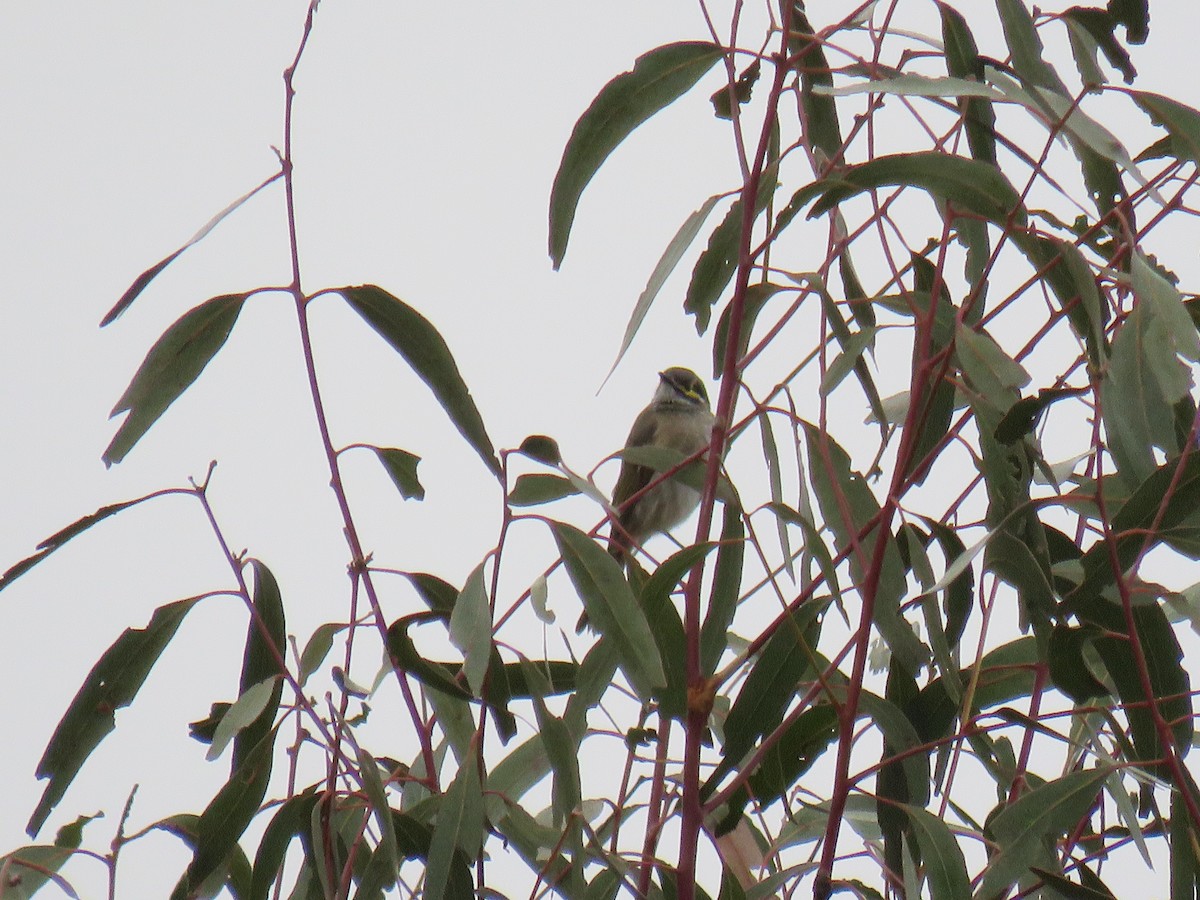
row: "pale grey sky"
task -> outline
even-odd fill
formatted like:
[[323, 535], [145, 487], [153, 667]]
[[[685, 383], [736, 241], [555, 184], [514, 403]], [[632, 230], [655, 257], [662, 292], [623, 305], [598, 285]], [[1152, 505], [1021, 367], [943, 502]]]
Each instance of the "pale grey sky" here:
[[[305, 0], [45, 4], [8, 1], [0, 7], [0, 380], [4, 419], [0, 570], [32, 552], [38, 540], [105, 504], [198, 479], [216, 459], [211, 499], [231, 545], [265, 561], [280, 580], [294, 635], [345, 616], [346, 555], [307, 399], [291, 307], [282, 295], [254, 297], [215, 362], [121, 464], [106, 471], [99, 459], [116, 426], [106, 417], [154, 339], [184, 311], [211, 296], [289, 280], [282, 191], [268, 187], [168, 268], [117, 323], [99, 331], [99, 319], [139, 273], [183, 243], [218, 211], [274, 171], [282, 124], [282, 71], [296, 52]], [[709, 375], [707, 343], [677, 309], [692, 256], [672, 279], [626, 358], [598, 397], [634, 302], [674, 230], [707, 196], [740, 183], [727, 125], [712, 118], [706, 90], [698, 89], [643, 128], [609, 161], [583, 197], [563, 271], [553, 273], [546, 252], [546, 207], [550, 184], [572, 125], [602, 85], [650, 47], [707, 34], [693, 0], [439, 4], [325, 0], [297, 79], [295, 154], [300, 241], [306, 289], [377, 282], [422, 311], [446, 337], [498, 448], [540, 431], [558, 437], [569, 465], [584, 472], [619, 446], [663, 366], [683, 363]], [[5, 733], [0, 791], [0, 853], [25, 843], [24, 825], [43, 788], [32, 773], [55, 724], [99, 654], [127, 627], [143, 627], [156, 606], [232, 584], [198, 505], [172, 498], [125, 513], [72, 543], [0, 596]], [[458, 584], [496, 541], [501, 499], [496, 485], [415, 377], [372, 331], [330, 296], [313, 309], [317, 354], [335, 445], [364, 441], [421, 454], [426, 501], [402, 503], [372, 455], [358, 450], [344, 458], [349, 490], [367, 546], [383, 566], [430, 571]], [[93, 755], [39, 838], [80, 814], [106, 813], [85, 831], [85, 846], [106, 847], [132, 781], [140, 781], [132, 828], [176, 812], [198, 812], [225, 778], [226, 764], [208, 765], [185, 725], [235, 693], [245, 615], [236, 598], [214, 598], [195, 609], [114, 732]], [[1149, 46], [1133, 49], [1139, 87], [1200, 105], [1192, 63], [1200, 16], [1189, 3], [1154, 2]], [[127, 848], [119, 897], [164, 895], [190, 857], [179, 841], [163, 834]], [[83, 860], [66, 870], [84, 897], [98, 896], [105, 876], [99, 863]], [[545, 529], [525, 524], [531, 578], [553, 548]], [[1195, 253], [1195, 226], [1181, 222], [1170, 262]], [[1153, 135], [1140, 117], [1119, 134], [1136, 153]], [[381, 753], [395, 705], [380, 701], [373, 724]], [[565, 508], [586, 528], [599, 516], [581, 501]], [[983, 52], [1004, 56], [999, 32], [979, 35]], [[552, 596], [561, 619], [574, 622], [577, 600]], [[934, 4], [909, 1], [932, 29]], [[960, 9], [992, 9], [985, 0], [963, 0]], [[359, 680], [375, 674], [363, 656]]]

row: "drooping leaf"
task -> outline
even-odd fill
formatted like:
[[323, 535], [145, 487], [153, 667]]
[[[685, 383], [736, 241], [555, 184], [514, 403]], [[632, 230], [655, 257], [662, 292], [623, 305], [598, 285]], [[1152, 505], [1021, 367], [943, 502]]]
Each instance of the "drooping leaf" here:
[[282, 678], [286, 648], [286, 627], [282, 600], [275, 577], [263, 563], [254, 559], [251, 564], [254, 576], [251, 600], [251, 619], [248, 623], [240, 682], [240, 695], [244, 696], [260, 683], [271, 683], [269, 695], [257, 716], [235, 734], [229, 779], [208, 805], [197, 822], [193, 859], [176, 887], [173, 898], [186, 897], [221, 867], [238, 846], [238, 840], [258, 812], [269, 783], [274, 759], [274, 744], [277, 733], [274, 721], [282, 691]]
[[861, 552], [851, 552], [849, 562], [856, 584], [863, 585], [869, 567], [868, 552], [875, 552], [878, 541], [884, 541], [883, 561], [874, 599], [873, 623], [889, 646], [908, 671], [917, 672], [928, 662], [929, 653], [898, 609], [906, 590], [904, 567], [892, 535], [872, 531], [866, 541], [860, 541], [859, 532], [880, 514], [879, 504], [862, 476], [850, 470], [850, 457], [831, 437], [807, 421], [804, 425], [807, 440], [810, 476], [825, 523], [837, 537], [839, 547], [860, 546]]
[[423, 500], [425, 496], [425, 490], [417, 475], [417, 467], [421, 457], [402, 449], [374, 447], [375, 453], [403, 498]]
[[236, 322], [248, 294], [234, 294], [212, 298], [187, 312], [168, 328], [152, 347], [110, 415], [128, 412], [102, 457], [107, 467], [119, 463], [166, 410], [195, 380], [225, 343]]
[[843, 140], [834, 99], [819, 89], [833, 86], [833, 71], [824, 50], [823, 42], [816, 35], [808, 19], [802, 0], [791, 0], [791, 26], [788, 33], [788, 52], [801, 76], [801, 98], [803, 114], [804, 138], [809, 146], [820, 150], [826, 164], [834, 163], [840, 157]]
[[[963, 15], [945, 2], [938, 2], [944, 43], [946, 50], [946, 64], [950, 75], [960, 78], [970, 78], [982, 83], [984, 77], [984, 67], [975, 41]], [[995, 113], [990, 101], [980, 97], [962, 97], [958, 104], [962, 114], [972, 158], [992, 165], [996, 163]]]
[[468, 758], [460, 767], [455, 779], [439, 799], [436, 820], [429, 846], [425, 886], [425, 895], [431, 897], [449, 897], [448, 888], [451, 881], [451, 873], [458, 859], [474, 860], [479, 854], [484, 835], [484, 814], [482, 788], [476, 760]]
[[174, 602], [158, 608], [144, 629], [127, 629], [104, 653], [90, 672], [59, 723], [38, 764], [36, 777], [50, 780], [27, 826], [27, 834], [36, 835], [88, 757], [115, 726], [115, 711], [132, 703], [150, 671], [175, 634], [183, 619], [198, 601], [194, 598]]
[[[552, 805], [554, 813], [554, 824], [559, 827], [570, 820], [579, 818], [575, 815], [582, 803], [579, 756], [579, 738], [572, 734], [564, 720], [553, 715], [549, 712], [543, 699], [550, 687], [535, 664], [523, 658], [521, 664], [534, 708], [543, 747], [554, 774], [552, 794]], [[571, 824], [572, 830], [577, 830], [579, 825], [577, 821]]]
[[785, 709], [794, 697], [800, 680], [812, 670], [817, 658], [816, 647], [820, 632], [819, 616], [827, 604], [812, 600], [780, 622], [753, 666], [725, 721], [725, 738], [721, 760], [701, 791], [706, 795], [715, 789], [721, 779], [738, 764], [760, 738], [780, 725]]
[[[721, 222], [710, 235], [707, 245], [694, 266], [684, 302], [685, 311], [694, 316], [697, 334], [705, 334], [711, 319], [712, 309], [737, 270], [740, 248], [748, 238], [743, 232], [746, 221], [743, 193], [734, 201]], [[748, 220], [751, 226], [773, 195], [778, 183], [778, 170], [776, 165], [768, 165], [761, 175], [755, 201], [755, 207]]]
[[480, 563], [469, 575], [455, 603], [449, 622], [449, 635], [452, 642], [464, 655], [464, 673], [474, 696], [481, 696], [484, 678], [487, 672], [492, 648], [492, 620], [489, 600], [484, 580], [484, 564]]
[[0, 576], [0, 590], [2, 590], [70, 540], [106, 518], [152, 498], [147, 496], [102, 507], [95, 512], [87, 515], [39, 543], [37, 547], [38, 552], [13, 565]]
[[621, 74], [606, 84], [577, 122], [568, 141], [552, 187], [549, 211], [549, 252], [555, 268], [560, 266], [565, 254], [578, 203], [584, 189], [617, 146], [640, 125], [688, 91], [722, 56], [722, 48], [707, 42], [678, 42], [659, 47], [639, 56], [632, 71]]
[[745, 531], [741, 511], [733, 506], [726, 505], [709, 604], [701, 629], [700, 647], [702, 675], [709, 676], [713, 674], [728, 643], [730, 630], [739, 600], [745, 550]]
[[257, 186], [233, 202], [211, 219], [187, 242], [138, 276], [114, 306], [101, 321], [101, 327], [107, 326], [121, 315], [136, 299], [156, 276], [187, 249], [205, 238], [221, 221], [270, 184], [283, 177], [283, 172], [279, 171], [269, 177]]
[[687, 217], [667, 246], [651, 274], [635, 305], [610, 371], [610, 376], [628, 349], [641, 326], [653, 302], [687, 250], [695, 239], [712, 210], [721, 199], [721, 195], [713, 195]]
[[336, 289], [351, 307], [404, 358], [413, 370], [429, 387], [452, 422], [494, 475], [500, 476], [500, 465], [478, 409], [447, 345], [437, 329], [423, 316], [413, 308], [377, 285], [367, 284]]
[[957, 900], [970, 897], [970, 883], [962, 850], [953, 834], [942, 819], [930, 813], [923, 808], [909, 805], [904, 809], [912, 834], [916, 839], [925, 868], [931, 900]]
[[304, 834], [311, 820], [313, 809], [320, 798], [319, 785], [314, 785], [287, 799], [275, 812], [263, 833], [254, 859], [251, 886], [244, 900], [267, 900], [271, 887], [283, 866], [287, 851], [293, 839]]
[[592, 539], [575, 527], [556, 521], [552, 526], [555, 539], [569, 575], [580, 596], [590, 620], [603, 636], [611, 639], [619, 654], [621, 667], [640, 696], [647, 699], [667, 682], [659, 650], [652, 636], [645, 614], [634, 597], [618, 563]]

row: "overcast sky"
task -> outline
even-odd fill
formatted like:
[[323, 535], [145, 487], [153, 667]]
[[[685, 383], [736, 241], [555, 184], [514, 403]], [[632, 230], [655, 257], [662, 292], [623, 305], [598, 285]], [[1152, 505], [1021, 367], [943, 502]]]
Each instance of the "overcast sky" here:
[[[100, 458], [116, 427], [107, 417], [151, 343], [180, 314], [210, 296], [289, 281], [283, 198], [278, 185], [263, 191], [168, 268], [118, 322], [100, 331], [98, 321], [140, 272], [182, 244], [222, 208], [275, 171], [282, 137], [282, 71], [294, 55], [307, 4], [301, 0], [47, 4], [8, 1], [0, 7], [0, 223], [0, 395], [7, 431], [0, 448], [0, 570], [32, 552], [38, 540], [105, 504], [197, 479], [217, 459], [210, 498], [231, 545], [265, 561], [280, 581], [294, 635], [345, 616], [346, 554], [306, 392], [293, 312], [282, 294], [254, 298], [214, 363], [120, 465], [106, 470]], [[374, 281], [422, 311], [446, 337], [497, 446], [512, 447], [534, 431], [557, 436], [569, 464], [584, 472], [621, 445], [631, 419], [650, 396], [658, 368], [682, 363], [710, 375], [707, 345], [677, 308], [685, 282], [673, 279], [629, 354], [599, 396], [634, 302], [674, 229], [708, 196], [740, 183], [727, 125], [713, 119], [704, 86], [654, 120], [611, 159], [583, 199], [563, 271], [553, 273], [546, 252], [546, 208], [551, 181], [573, 123], [601, 86], [646, 50], [672, 40], [707, 37], [693, 0], [444, 4], [325, 0], [297, 79], [295, 150], [300, 247], [306, 289]], [[17, 847], [43, 786], [32, 775], [53, 727], [98, 656], [125, 627], [142, 627], [162, 603], [230, 586], [230, 577], [197, 504], [173, 498], [128, 512], [68, 546], [0, 596], [5, 722], [0, 781], [0, 852]], [[376, 335], [331, 296], [313, 308], [315, 344], [335, 445], [364, 441], [421, 454], [425, 502], [402, 502], [372, 455], [358, 450], [344, 458], [349, 491], [368, 548], [384, 566], [434, 572], [457, 584], [495, 543], [501, 505], [499, 489], [420, 383]], [[85, 845], [105, 848], [132, 781], [142, 784], [132, 821], [139, 828], [166, 814], [200, 810], [225, 778], [225, 764], [208, 765], [185, 725], [235, 693], [245, 615], [235, 598], [201, 603], [43, 831], [43, 841], [76, 815], [106, 812], [85, 834]], [[1138, 85], [1200, 106], [1192, 62], [1200, 16], [1189, 3], [1154, 3], [1150, 45], [1134, 49]], [[164, 837], [130, 847], [121, 896], [157, 896], [190, 858], [177, 841]], [[71, 867], [82, 896], [96, 896], [103, 868], [86, 860]], [[541, 566], [552, 546], [543, 530], [524, 525], [527, 552]], [[1141, 116], [1121, 133], [1135, 153], [1151, 135]], [[998, 32], [977, 34], [984, 52], [1004, 56]], [[567, 506], [585, 529], [599, 519], [592, 508]], [[934, 28], [933, 5], [906, 0], [921, 11], [923, 27]], [[573, 622], [578, 601], [558, 597], [560, 615]], [[992, 3], [959, 0], [965, 13]]]

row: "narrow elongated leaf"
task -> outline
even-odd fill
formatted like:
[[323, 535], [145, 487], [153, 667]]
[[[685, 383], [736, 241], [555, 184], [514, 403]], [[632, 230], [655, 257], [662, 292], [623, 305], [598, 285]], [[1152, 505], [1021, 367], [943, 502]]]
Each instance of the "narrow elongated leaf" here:
[[35, 836], [86, 760], [106, 735], [115, 728], [115, 710], [128, 706], [134, 699], [152, 668], [197, 600], [189, 598], [157, 608], [144, 629], [127, 629], [104, 653], [88, 675], [57, 727], [38, 765], [36, 776], [50, 780], [27, 826], [27, 833]]
[[130, 501], [126, 501], [102, 507], [95, 512], [85, 516], [39, 543], [37, 547], [38, 552], [13, 565], [0, 576], [0, 590], [2, 590], [23, 574], [28, 571], [70, 540], [106, 518], [145, 501], [151, 497], [143, 497]]
[[1011, 220], [1017, 224], [1024, 224], [1025, 214], [1016, 191], [1004, 175], [991, 164], [950, 154], [931, 151], [881, 156], [862, 164], [843, 170], [824, 182], [821, 195], [810, 210], [809, 219], [823, 214], [839, 203], [860, 193], [882, 187], [909, 186], [925, 191], [941, 201], [949, 201], [964, 212], [973, 213], [1003, 227]]
[[222, 715], [215, 730], [210, 747], [206, 754], [206, 760], [211, 761], [219, 758], [227, 745], [240, 731], [252, 723], [263, 713], [270, 701], [278, 676], [274, 676], [254, 685], [239, 697]]
[[[938, 2], [948, 71], [953, 77], [973, 79], [977, 82], [983, 82], [984, 69], [975, 40], [962, 14], [946, 3]], [[959, 107], [962, 112], [971, 154], [977, 160], [992, 164], [996, 164], [995, 113], [991, 103], [984, 98], [964, 97], [959, 101]]]
[[590, 620], [602, 634], [613, 641], [620, 657], [621, 667], [640, 696], [647, 699], [667, 682], [659, 650], [652, 636], [646, 616], [634, 597], [618, 563], [593, 540], [572, 526], [555, 521], [551, 526], [569, 575], [580, 596]]
[[959, 900], [970, 896], [970, 883], [963, 854], [954, 836], [943, 820], [922, 808], [910, 805], [905, 808], [911, 832], [916, 838], [924, 864], [932, 900]]
[[236, 200], [216, 215], [182, 246], [142, 273], [125, 292], [114, 307], [101, 320], [101, 327], [107, 326], [124, 312], [157, 275], [186, 250], [203, 239], [225, 218], [267, 186], [282, 177], [282, 172], [276, 172], [257, 186]]
[[303, 834], [312, 818], [313, 809], [320, 798], [317, 790], [322, 785], [313, 785], [301, 793], [287, 799], [276, 811], [260, 839], [253, 866], [253, 872], [250, 889], [244, 900], [267, 900], [271, 887], [283, 866], [288, 848], [294, 838]]
[[500, 466], [480, 414], [446, 343], [435, 327], [417, 311], [379, 286], [367, 284], [336, 289], [353, 309], [361, 315], [406, 361], [431, 390], [455, 426], [494, 475], [500, 476]]
[[456, 858], [475, 859], [479, 854], [484, 834], [484, 815], [482, 791], [476, 760], [469, 758], [463, 762], [454, 780], [438, 803], [437, 816], [429, 846], [425, 888], [425, 895], [429, 897], [450, 897], [448, 890]]
[[714, 673], [728, 644], [730, 631], [739, 598], [745, 551], [745, 530], [740, 508], [726, 506], [709, 605], [702, 624], [700, 643], [702, 675], [709, 676]]
[[819, 90], [833, 85], [833, 70], [824, 51], [823, 41], [817, 37], [808, 19], [802, 0], [791, 0], [791, 27], [788, 33], [788, 53], [794, 59], [801, 78], [801, 97], [803, 113], [804, 136], [808, 146], [819, 149], [827, 164], [839, 159], [843, 142], [836, 104], [832, 98]]
[[234, 294], [212, 298], [184, 314], [156, 341], [113, 410], [111, 416], [129, 412], [101, 458], [107, 466], [119, 463], [166, 410], [196, 379], [228, 339], [248, 294]]
[[483, 564], [479, 564], [470, 574], [455, 604], [449, 623], [450, 640], [464, 653], [464, 671], [472, 693], [476, 696], [481, 696], [484, 677], [487, 672], [492, 648], [491, 612], [484, 580]]
[[1074, 828], [1091, 807], [1109, 770], [1104, 767], [1072, 773], [1034, 789], [1001, 811], [990, 824], [999, 846], [999, 853], [992, 858], [974, 895], [977, 900], [985, 900], [1017, 882], [1044, 851], [1045, 842], [1057, 838]]
[[646, 286], [641, 293], [628, 322], [622, 341], [609, 373], [611, 375], [631, 344], [654, 300], [688, 248], [695, 239], [701, 227], [722, 196], [716, 195], [707, 199], [700, 208], [692, 212], [681, 226], [664, 251], [650, 276]]
[[[558, 828], [572, 819], [582, 803], [579, 760], [578, 755], [580, 741], [571, 731], [563, 719], [553, 716], [547, 709], [543, 698], [550, 688], [549, 682], [545, 680], [535, 663], [522, 658], [521, 662], [526, 682], [530, 687], [530, 694], [546, 756], [554, 772], [552, 803], [554, 814], [554, 823]], [[571, 827], [574, 831], [579, 828], [578, 822], [572, 822]]]
[[274, 743], [277, 733], [273, 723], [282, 691], [281, 670], [286, 646], [286, 625], [281, 597], [275, 577], [264, 564], [256, 560], [252, 564], [254, 579], [251, 620], [248, 625], [240, 683], [241, 694], [245, 695], [259, 683], [271, 680], [273, 685], [268, 700], [256, 718], [238, 732], [234, 740], [230, 778], [205, 809], [197, 823], [193, 861], [176, 887], [173, 898], [187, 897], [222, 866], [238, 845], [238, 840], [258, 812], [270, 779], [274, 758]]
[[[740, 248], [747, 237], [743, 235], [744, 215], [744, 193], [734, 201], [723, 220], [711, 234], [707, 245], [695, 264], [684, 302], [684, 311], [695, 316], [696, 333], [703, 334], [711, 321], [712, 309], [737, 270]], [[770, 164], [762, 172], [755, 198], [755, 207], [750, 220], [751, 226], [773, 195], [778, 184], [778, 165]]]
[[[850, 470], [850, 456], [829, 436], [807, 421], [804, 425], [808, 446], [809, 472], [825, 523], [837, 537], [839, 547], [848, 547], [858, 542], [858, 532], [881, 512], [878, 502], [863, 478]], [[928, 660], [929, 654], [899, 610], [899, 604], [906, 590], [904, 567], [892, 535], [874, 532], [861, 546], [863, 552], [850, 554], [850, 565], [856, 584], [862, 585], [868, 569], [868, 557], [880, 539], [886, 541], [881, 573], [876, 590], [873, 621], [891, 650], [909, 672], [919, 672]]]
[[732, 771], [760, 738], [779, 726], [786, 708], [795, 696], [797, 683], [813, 669], [820, 630], [819, 616], [828, 604], [813, 600], [782, 622], [776, 629], [753, 666], [725, 721], [725, 741], [722, 751], [722, 759], [701, 791], [706, 795], [714, 789], [727, 772]]
[[721, 48], [708, 42], [681, 42], [662, 46], [639, 56], [632, 71], [621, 74], [606, 84], [577, 122], [568, 141], [552, 188], [549, 210], [549, 251], [555, 270], [560, 266], [565, 254], [578, 203], [584, 189], [613, 150], [641, 124], [689, 90], [722, 56]]
[[348, 627], [343, 623], [325, 623], [317, 628], [310, 637], [301, 654], [298, 680], [302, 685], [311, 674], [317, 670], [323, 662], [332, 646], [334, 635]]

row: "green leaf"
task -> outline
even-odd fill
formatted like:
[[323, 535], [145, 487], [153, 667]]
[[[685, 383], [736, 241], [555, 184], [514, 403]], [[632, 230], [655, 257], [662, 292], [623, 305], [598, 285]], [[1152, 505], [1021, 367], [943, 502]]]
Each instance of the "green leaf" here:
[[368, 868], [377, 870], [379, 874], [375, 876], [382, 887], [391, 886], [396, 880], [400, 863], [400, 857], [392, 813], [376, 759], [360, 746], [357, 750], [358, 771], [362, 779], [363, 787], [379, 827], [379, 842]]
[[[742, 317], [736, 359], [741, 360], [747, 352], [757, 317], [770, 299], [783, 288], [774, 284], [761, 282], [747, 286], [742, 310]], [[712, 341], [713, 361], [713, 378], [719, 378], [722, 374], [733, 307], [728, 303], [721, 311]]]
[[550, 436], [536, 434], [525, 437], [518, 450], [525, 455], [551, 466], [558, 466], [562, 460], [560, 449], [556, 440]]
[[749, 775], [749, 783], [757, 804], [764, 808], [788, 792], [802, 775], [810, 769], [825, 751], [837, 734], [837, 713], [832, 705], [823, 704], [805, 709], [784, 731], [763, 755], [759, 767]]
[[101, 457], [107, 466], [119, 463], [166, 410], [196, 379], [228, 339], [248, 294], [233, 294], [213, 298], [183, 314], [154, 344], [110, 415], [114, 417], [125, 411], [129, 413]]
[[479, 854], [484, 834], [484, 815], [482, 790], [476, 761], [472, 758], [464, 761], [451, 785], [439, 799], [437, 807], [437, 816], [428, 850], [428, 865], [425, 884], [425, 896], [433, 898], [454, 896], [447, 891], [451, 881], [451, 872], [459, 855], [473, 861]]
[[1173, 99], [1159, 94], [1135, 91], [1130, 93], [1134, 100], [1151, 118], [1155, 123], [1167, 129], [1173, 153], [1181, 160], [1200, 162], [1200, 112]]
[[417, 466], [421, 458], [407, 451], [397, 448], [386, 448], [374, 447], [375, 453], [404, 499], [424, 500], [425, 490], [418, 479]]
[[723, 195], [715, 195], [707, 199], [700, 208], [692, 212], [680, 227], [664, 251], [649, 278], [646, 286], [640, 294], [625, 330], [619, 350], [609, 372], [610, 376], [631, 344], [654, 300], [690, 245], [695, 239], [701, 227]]
[[464, 671], [472, 692], [477, 697], [482, 695], [484, 677], [487, 673], [492, 646], [492, 618], [489, 600], [484, 582], [484, 567], [482, 563], [471, 572], [455, 604], [449, 622], [450, 641], [464, 653]]
[[308, 677], [320, 667], [332, 646], [334, 636], [339, 632], [345, 629], [346, 625], [342, 623], [325, 623], [317, 628], [310, 637], [301, 654], [298, 681], [302, 685], [307, 681]]
[[380, 287], [368, 284], [337, 289], [353, 309], [361, 315], [406, 361], [431, 390], [455, 426], [495, 476], [500, 477], [500, 466], [480, 414], [445, 341], [433, 325], [413, 308]]
[[753, 665], [726, 718], [724, 728], [725, 737], [721, 760], [704, 786], [702, 794], [710, 794], [726, 773], [733, 770], [761, 737], [778, 727], [790, 702], [794, 699], [798, 683], [812, 671], [817, 660], [816, 648], [820, 632], [820, 615], [828, 604], [812, 600], [781, 621]]
[[210, 747], [206, 754], [206, 760], [212, 761], [220, 757], [225, 748], [236, 735], [255, 721], [268, 706], [279, 676], [272, 676], [252, 686], [237, 699], [222, 715], [213, 735]]
[[561, 522], [552, 522], [552, 529], [569, 576], [579, 594], [591, 622], [606, 637], [612, 639], [620, 657], [622, 669], [641, 698], [647, 699], [658, 689], [666, 686], [667, 680], [658, 647], [652, 636], [646, 616], [634, 597], [618, 563], [592, 539], [574, 527]]
[[[849, 456], [833, 439], [810, 423], [805, 422], [810, 476], [826, 526], [836, 535], [839, 547], [850, 547], [859, 542], [859, 530], [881, 513], [878, 503], [863, 477], [850, 470]], [[893, 536], [875, 531], [861, 546], [864, 552], [850, 554], [850, 566], [856, 585], [863, 585], [868, 568], [867, 553], [873, 552], [879, 540], [885, 541], [883, 562], [875, 596], [873, 623], [907, 671], [919, 672], [929, 659], [929, 653], [900, 612], [899, 604], [907, 589], [904, 567]]]
[[49, 882], [54, 882], [66, 896], [74, 898], [80, 897], [68, 881], [56, 872], [69, 861], [74, 852], [71, 848], [49, 845], [32, 845], [16, 849], [0, 857], [0, 869], [4, 874], [4, 900], [29, 900]]
[[561, 476], [542, 473], [520, 475], [508, 497], [509, 505], [516, 507], [528, 507], [550, 502], [580, 493], [570, 480]]
[[[743, 196], [739, 195], [730, 207], [723, 220], [710, 235], [708, 244], [695, 263], [684, 302], [684, 310], [695, 317], [697, 334], [704, 334], [710, 322], [713, 307], [721, 296], [737, 268], [740, 248], [746, 238], [743, 234], [744, 214]], [[762, 173], [757, 192], [754, 211], [750, 221], [751, 225], [770, 200], [778, 184], [777, 166], [771, 164]]]
[[916, 838], [925, 867], [925, 871], [932, 900], [959, 900], [970, 896], [970, 883], [963, 854], [953, 834], [942, 819], [919, 807], [909, 805], [904, 808], [912, 833]]
[[555, 270], [560, 266], [565, 254], [578, 203], [584, 189], [604, 162], [620, 143], [640, 125], [688, 91], [724, 55], [721, 47], [705, 42], [679, 42], [656, 48], [639, 57], [632, 71], [621, 74], [606, 84], [577, 122], [568, 141], [552, 188], [549, 209], [549, 251]]
[[320, 798], [318, 791], [324, 784], [310, 786], [301, 793], [288, 798], [275, 812], [260, 839], [253, 866], [253, 874], [249, 891], [243, 900], [267, 900], [272, 886], [283, 866], [288, 848], [293, 838], [304, 834], [311, 820], [313, 809]]
[[726, 506], [708, 608], [702, 624], [700, 641], [701, 671], [707, 677], [714, 673], [729, 642], [730, 631], [739, 600], [746, 544], [744, 524], [740, 508]]
[[1054, 840], [1075, 828], [1092, 807], [1102, 783], [1111, 770], [1104, 768], [1073, 772], [1059, 779], [1047, 783], [1023, 795], [1014, 803], [1005, 807], [990, 823], [1000, 851], [992, 858], [974, 895], [979, 900], [992, 897], [1017, 882], [1044, 852], [1045, 842]]
[[543, 698], [550, 691], [550, 684], [543, 677], [536, 664], [522, 657], [521, 664], [526, 682], [530, 687], [530, 695], [534, 708], [543, 747], [554, 774], [552, 793], [552, 803], [555, 827], [561, 827], [570, 821], [572, 830], [577, 830], [579, 825], [574, 815], [582, 803], [579, 760], [578, 756], [580, 741], [571, 731], [563, 719], [553, 716], [547, 709]]
[[198, 601], [194, 598], [174, 602], [158, 608], [144, 629], [127, 629], [104, 653], [90, 672], [59, 723], [38, 764], [36, 777], [50, 780], [27, 826], [27, 833], [33, 836], [38, 832], [88, 757], [115, 726], [115, 711], [132, 703], [150, 671], [175, 634], [184, 617]]
[[445, 613], [436, 611], [409, 615], [396, 620], [389, 626], [387, 634], [387, 645], [393, 666], [401, 671], [410, 673], [424, 684], [461, 700], [472, 700], [472, 694], [458, 683], [453, 676], [451, 669], [444, 664], [425, 659], [417, 650], [408, 632], [410, 626], [435, 621], [446, 621], [449, 616]]
[[206, 223], [202, 228], [185, 243], [166, 257], [139, 275], [114, 306], [100, 322], [100, 327], [105, 327], [119, 317], [126, 310], [157, 275], [186, 250], [205, 238], [219, 223], [266, 187], [282, 177], [282, 171], [277, 171], [261, 183], [234, 201]]
[[834, 99], [821, 92], [821, 88], [831, 87], [833, 83], [833, 70], [824, 51], [824, 39], [817, 37], [807, 17], [802, 0], [792, 0], [791, 27], [788, 34], [788, 52], [800, 74], [804, 130], [804, 137], [809, 147], [819, 149], [826, 162], [836, 161], [841, 154], [843, 140]]
[[639, 604], [645, 613], [649, 627], [660, 653], [667, 682], [659, 697], [659, 713], [683, 722], [687, 714], [686, 663], [686, 641], [683, 622], [676, 607], [670, 600], [675, 589], [701, 559], [713, 549], [714, 544], [704, 543], [685, 547], [662, 562], [642, 587], [639, 596]]
[[[951, 75], [960, 78], [970, 78], [982, 83], [984, 77], [984, 68], [976, 43], [963, 15], [946, 3], [938, 2], [947, 69]], [[959, 101], [972, 157], [979, 161], [992, 164], [996, 164], [995, 113], [991, 103], [986, 99], [975, 97], [964, 97]]]
[[990, 164], [946, 153], [931, 151], [881, 156], [867, 162], [841, 170], [819, 183], [822, 193], [810, 211], [808, 218], [819, 216], [845, 200], [864, 192], [887, 186], [914, 187], [927, 192], [940, 201], [950, 201], [963, 212], [976, 214], [1002, 227], [1007, 227], [1009, 222], [1024, 225], [1025, 213], [1016, 190], [1002, 173]]
[[1095, 697], [1106, 697], [1110, 691], [1095, 677], [1086, 661], [1085, 650], [1100, 634], [1100, 630], [1094, 626], [1072, 627], [1060, 623], [1055, 625], [1050, 637], [1047, 653], [1049, 673], [1054, 686], [1080, 705]]
[[237, 849], [239, 839], [257, 813], [269, 783], [274, 759], [274, 743], [277, 733], [274, 722], [282, 691], [282, 671], [286, 642], [286, 627], [282, 602], [277, 583], [269, 568], [255, 559], [251, 564], [254, 575], [251, 620], [248, 624], [239, 691], [244, 695], [261, 682], [271, 680], [273, 685], [266, 703], [255, 719], [236, 733], [230, 778], [204, 810], [197, 823], [193, 860], [177, 885], [172, 898], [187, 897], [222, 866]]

